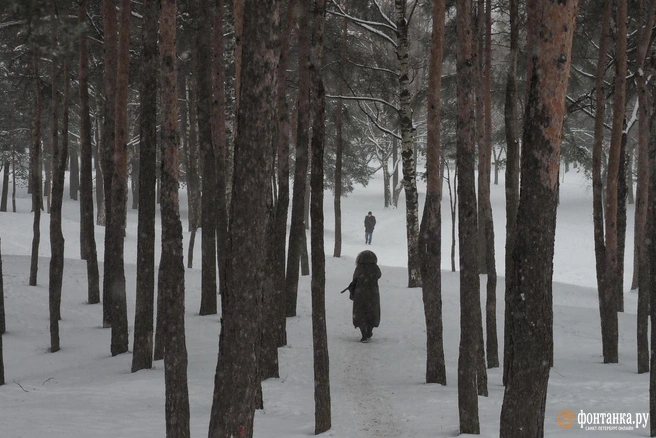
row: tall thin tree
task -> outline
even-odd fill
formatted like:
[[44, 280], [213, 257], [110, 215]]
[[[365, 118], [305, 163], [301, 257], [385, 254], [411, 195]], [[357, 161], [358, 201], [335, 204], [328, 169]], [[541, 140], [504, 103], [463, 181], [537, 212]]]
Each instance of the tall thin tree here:
[[142, 55], [140, 119], [139, 170], [139, 189], [138, 232], [139, 238], [137, 244], [137, 277], [132, 372], [152, 368], [153, 350], [153, 330], [155, 258], [156, 174], [156, 160], [157, 136], [156, 131], [157, 99], [157, 72], [158, 64], [157, 35], [159, 8], [157, 0], [144, 0], [143, 5], [142, 43], [143, 47]]
[[399, 64], [399, 94], [400, 108], [399, 112], [402, 143], [401, 148], [403, 176], [403, 184], [406, 201], [406, 228], [408, 259], [408, 287], [421, 287], [421, 269], [418, 244], [419, 232], [418, 196], [416, 180], [416, 170], [414, 152], [414, 137], [413, 112], [411, 104], [409, 65], [409, 18], [406, 12], [407, 2], [403, 0], [395, 0], [397, 47], [396, 53]]
[[226, 438], [234, 436], [252, 436], [255, 401], [258, 383], [257, 362], [257, 346], [260, 334], [261, 286], [265, 276], [267, 220], [253, 221], [252, 218], [265, 218], [267, 210], [267, 191], [271, 189], [271, 149], [275, 109], [275, 78], [277, 58], [279, 0], [245, 0], [242, 45], [241, 94], [237, 120], [237, 137], [235, 143], [233, 187], [229, 221], [230, 233], [227, 266], [227, 289], [222, 295], [222, 325], [219, 343], [219, 352], [209, 430], [209, 438]]
[[606, 195], [604, 212], [605, 218], [605, 247], [604, 280], [600, 285], [600, 306], [602, 338], [603, 363], [618, 363], [618, 320], [617, 313], [619, 298], [623, 286], [618, 274], [618, 266], [620, 262], [618, 258], [618, 206], [619, 202], [618, 189], [622, 148], [622, 138], [625, 108], [627, 61], [627, 27], [626, 23], [627, 13], [627, 0], [617, 0], [616, 23], [616, 71], [613, 96], [613, 117], [607, 168], [606, 173]]
[[298, 115], [296, 141], [296, 153], [291, 218], [287, 262], [286, 287], [287, 317], [296, 316], [299, 272], [299, 265], [305, 241], [304, 206], [306, 192], [308, 163], [310, 122], [309, 116], [310, 90], [310, 80], [308, 67], [309, 59], [310, 36], [309, 17], [309, 2], [305, 3], [299, 3], [298, 22], [298, 66], [299, 70]]
[[202, 183], [201, 206], [202, 248], [201, 252], [202, 262], [200, 315], [217, 314], [217, 291], [216, 274], [217, 268], [216, 255], [216, 165], [215, 150], [212, 137], [212, 116], [211, 112], [212, 96], [212, 63], [204, 60], [211, 54], [212, 21], [210, 0], [199, 0], [195, 9], [197, 26], [196, 37], [196, 53], [194, 57], [196, 69], [196, 81], [199, 135], [200, 148], [202, 153]]
[[441, 143], [440, 139], [441, 127], [441, 82], [444, 36], [445, 5], [444, 0], [432, 0], [432, 38], [430, 58], [428, 93], [428, 134], [426, 148], [427, 188], [426, 199], [421, 223], [419, 240], [422, 265], [422, 287], [427, 339], [426, 382], [446, 385], [446, 372], [443, 343], [441, 277], [441, 201], [442, 179], [440, 171]]
[[474, 140], [474, 107], [472, 15], [472, 6], [470, 0], [458, 0], [456, 4], [457, 14], [457, 99], [458, 103], [457, 144], [458, 190], [458, 203], [460, 282], [460, 338], [458, 368], [458, 402], [461, 433], [480, 433], [478, 409], [477, 372], [478, 331], [480, 330], [480, 299], [477, 257], [477, 219], [475, 185], [474, 179], [475, 163]]
[[513, 343], [512, 328], [512, 312], [510, 294], [512, 284], [514, 264], [512, 256], [516, 232], [516, 220], [519, 197], [519, 147], [517, 85], [517, 70], [519, 46], [519, 0], [510, 0], [510, 57], [505, 96], [504, 113], [506, 144], [505, 194], [506, 202], [506, 236], [505, 259], [505, 289], [504, 298], [505, 302], [504, 327], [504, 348], [503, 385], [507, 383], [510, 373], [510, 366], [512, 362]]
[[112, 315], [111, 306], [112, 293], [111, 291], [112, 265], [114, 261], [112, 252], [113, 238], [110, 227], [112, 211], [112, 182], [114, 169], [115, 129], [115, 113], [117, 58], [117, 17], [115, 0], [103, 0], [102, 6], [103, 18], [103, 54], [104, 76], [104, 90], [105, 100], [103, 106], [103, 123], [101, 153], [105, 215], [105, 236], [103, 278], [103, 291], [102, 295], [103, 307], [103, 328], [111, 327], [111, 319]]
[[[344, 93], [344, 81], [338, 77], [338, 97], [336, 102], [335, 119], [335, 123], [336, 137], [335, 142], [334, 197], [335, 231], [333, 257], [341, 257], [342, 241], [342, 217], [341, 210], [343, 153], [344, 147], [343, 118], [342, 119], [343, 105], [343, 100], [341, 97]], [[343, 17], [341, 33], [340, 52], [337, 69], [341, 72], [347, 55], [348, 41], [348, 18]], [[343, 9], [348, 14], [349, 3], [348, 0], [346, 0]]]
[[500, 437], [544, 436], [544, 417], [551, 356], [553, 311], [551, 298], [556, 217], [558, 194], [561, 137], [566, 109], [565, 102], [571, 63], [571, 51], [578, 7], [578, 0], [566, 0], [555, 2], [548, 0], [533, 0], [529, 13], [534, 27], [530, 28], [529, 46], [528, 50], [531, 76], [523, 130], [521, 164], [521, 190], [517, 221], [517, 234], [512, 258], [516, 264], [510, 297], [513, 301], [513, 336], [512, 375], [506, 385], [501, 415]]
[[[89, 100], [89, 44], [87, 35], [81, 35], [79, 42], [79, 71], [78, 75], [80, 108], [80, 236], [81, 256], [87, 263], [88, 304], [95, 304], [100, 302], [99, 270], [98, 265], [94, 225], [93, 185], [92, 162], [91, 129], [91, 124]], [[81, 0], [78, 18], [79, 24], [87, 24], [88, 0]]]
[[325, 138], [325, 90], [322, 76], [323, 58], [323, 43], [326, 7], [326, 0], [315, 0], [313, 5], [312, 22], [312, 42], [310, 63], [309, 67], [312, 87], [312, 99], [311, 103], [312, 125], [311, 152], [312, 158], [311, 183], [311, 203], [310, 207], [311, 221], [311, 267], [312, 323], [314, 366], [315, 435], [321, 434], [331, 428], [331, 407], [328, 348], [326, 322], [325, 299], [325, 260], [324, 237], [324, 160]]
[[126, 283], [124, 269], [124, 252], [126, 217], [127, 191], [127, 151], [128, 129], [127, 111], [128, 95], [131, 0], [121, 0], [118, 26], [117, 63], [116, 77], [115, 118], [114, 158], [111, 198], [111, 213], [105, 232], [111, 236], [109, 255], [111, 259], [110, 278], [107, 284], [110, 289], [111, 299], [111, 354], [114, 356], [128, 351], [128, 335], [126, 289]]
[[177, 13], [176, 0], [162, 0], [161, 5], [160, 25], [161, 87], [162, 123], [161, 148], [162, 156], [160, 201], [162, 222], [162, 255], [160, 263], [158, 296], [162, 297], [166, 323], [166, 346], [164, 354], [165, 382], [166, 401], [165, 408], [167, 437], [185, 438], [190, 436], [190, 414], [187, 375], [187, 353], [185, 340], [184, 317], [185, 313], [184, 274], [182, 239], [182, 226], [179, 214], [178, 183], [178, 142], [177, 85], [176, 56], [176, 21]]
[[40, 168], [41, 152], [41, 129], [42, 101], [39, 71], [39, 54], [34, 52], [32, 62], [32, 68], [34, 79], [34, 93], [35, 97], [34, 110], [34, 114], [32, 122], [33, 126], [33, 138], [30, 153], [30, 182], [32, 198], [32, 209], [34, 214], [33, 227], [33, 236], [31, 248], [31, 258], [29, 282], [29, 286], [36, 286], [37, 282], [38, 266], [38, 256], [40, 240], [40, 223], [41, 211], [43, 203], [41, 193], [41, 172]]
[[[649, 409], [651, 418], [656, 418], [656, 383], [656, 269], [652, 268], [656, 265], [656, 227], [654, 224], [656, 220], [656, 181], [656, 137], [651, 135], [648, 147], [649, 169], [649, 183], [651, 195], [648, 199], [649, 205], [648, 209], [647, 234], [650, 238], [650, 242], [647, 246], [647, 251], [651, 268], [649, 273], [650, 299], [650, 313], [651, 327], [650, 342], [651, 340], [650, 351], [651, 355], [650, 360], [649, 399]], [[656, 99], [652, 99], [652, 113], [650, 119], [650, 128], [652, 133], [656, 131]], [[656, 436], [656, 421], [650, 421], [650, 437]], [[652, 50], [651, 57], [652, 68], [656, 68], [656, 55]], [[656, 90], [652, 84], [652, 95], [656, 95]]]

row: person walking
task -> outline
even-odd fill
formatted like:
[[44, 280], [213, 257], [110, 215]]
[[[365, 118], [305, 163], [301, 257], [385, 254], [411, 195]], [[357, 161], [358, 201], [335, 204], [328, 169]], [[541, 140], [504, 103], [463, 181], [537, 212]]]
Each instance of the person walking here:
[[353, 280], [349, 286], [350, 295], [353, 302], [353, 309], [352, 314], [354, 327], [360, 329], [362, 337], [360, 341], [364, 343], [368, 342], [373, 334], [373, 328], [379, 326], [380, 320], [380, 298], [378, 282], [382, 275], [377, 263], [377, 257], [373, 251], [365, 250], [360, 253], [356, 259], [356, 266], [353, 276]]
[[376, 224], [376, 220], [375, 216], [373, 216], [371, 211], [370, 210], [364, 220], [365, 232], [365, 244], [367, 244], [371, 245], [372, 235]]

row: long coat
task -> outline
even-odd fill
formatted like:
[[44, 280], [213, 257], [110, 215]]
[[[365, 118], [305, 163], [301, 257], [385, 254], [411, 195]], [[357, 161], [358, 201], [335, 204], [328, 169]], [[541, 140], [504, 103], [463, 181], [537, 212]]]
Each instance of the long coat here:
[[381, 272], [377, 264], [377, 260], [375, 254], [370, 251], [364, 251], [358, 255], [356, 268], [353, 275], [353, 281], [354, 287], [352, 296], [353, 300], [353, 324], [355, 328], [359, 328], [364, 325], [368, 327], [378, 327], [380, 322], [380, 298], [378, 280], [381, 276]]

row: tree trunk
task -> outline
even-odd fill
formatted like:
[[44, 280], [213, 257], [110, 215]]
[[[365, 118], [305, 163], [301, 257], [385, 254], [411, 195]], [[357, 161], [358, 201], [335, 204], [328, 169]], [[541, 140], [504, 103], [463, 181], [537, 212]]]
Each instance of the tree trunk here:
[[288, 61], [290, 49], [290, 35], [294, 28], [294, 20], [297, 0], [289, 0], [285, 21], [280, 34], [281, 48], [277, 76], [277, 106], [276, 110], [278, 123], [275, 129], [274, 140], [277, 145], [278, 179], [278, 197], [276, 205], [274, 230], [272, 238], [274, 247], [272, 256], [274, 260], [273, 272], [274, 278], [274, 302], [277, 318], [278, 348], [287, 344], [286, 333], [286, 298], [285, 257], [288, 213], [289, 205], [289, 173], [290, 119], [286, 93], [287, 89], [286, 82]]
[[[650, 418], [656, 418], [656, 412], [656, 269], [652, 268], [656, 266], [656, 226], [653, 225], [656, 221], [656, 196], [649, 196], [647, 231], [650, 242], [647, 246], [648, 260], [652, 269], [649, 270], [649, 304], [649, 310], [651, 323], [650, 346], [650, 355], [649, 404]], [[656, 194], [656, 139], [651, 135], [648, 147], [649, 169], [649, 186], [652, 194]], [[652, 113], [650, 119], [650, 126], [651, 132], [656, 132], [656, 112], [652, 107]], [[650, 421], [650, 437], [656, 436], [656, 421]], [[652, 86], [652, 96], [655, 96], [656, 91]], [[656, 99], [654, 99], [651, 104], [656, 106]], [[652, 56], [652, 69], [654, 60]]]
[[499, 368], [496, 310], [497, 299], [496, 295], [497, 279], [495, 252], [495, 241], [492, 208], [490, 200], [490, 180], [492, 148], [492, 113], [491, 96], [492, 82], [491, 78], [492, 64], [492, 47], [491, 34], [492, 22], [491, 11], [492, 7], [491, 0], [486, 0], [486, 8], [485, 67], [484, 79], [485, 87], [485, 137], [484, 147], [486, 154], [483, 185], [481, 187], [484, 192], [481, 201], [483, 205], [483, 214], [481, 218], [484, 224], [484, 230], [487, 280], [486, 289], [486, 356], [488, 368]]
[[440, 168], [441, 146], [440, 140], [441, 106], [441, 82], [444, 36], [445, 5], [443, 1], [433, 0], [432, 21], [432, 37], [428, 91], [428, 134], [426, 150], [427, 191], [419, 238], [420, 255], [422, 263], [422, 289], [427, 339], [426, 383], [438, 383], [442, 385], [447, 384], [443, 340], [442, 308], [441, 285], [441, 177]]
[[[64, 237], [62, 231], [62, 206], [64, 191], [64, 182], [68, 151], [69, 97], [69, 72], [68, 61], [64, 60], [63, 75], [63, 114], [62, 119], [61, 142], [58, 141], [59, 93], [59, 62], [57, 57], [53, 57], [52, 70], [53, 85], [52, 89], [53, 133], [52, 143], [53, 161], [53, 178], [50, 223], [50, 236], [51, 256], [49, 270], [49, 300], [50, 318], [51, 352], [59, 351], [60, 347], [59, 330], [59, 321], [61, 317], [61, 300], [64, 264]], [[58, 17], [53, 22], [53, 41], [56, 41]], [[53, 0], [53, 15], [56, 15], [56, 8]]]
[[160, 26], [161, 80], [162, 129], [161, 138], [161, 154], [162, 158], [161, 181], [162, 253], [160, 263], [160, 277], [158, 295], [162, 296], [162, 300], [166, 329], [166, 348], [164, 353], [166, 437], [186, 438], [190, 436], [190, 414], [187, 378], [187, 353], [185, 339], [185, 300], [182, 231], [178, 201], [178, 134], [176, 48], [175, 38], [176, 30], [176, 0], [163, 0], [161, 4]]
[[211, 112], [212, 98], [212, 62], [205, 62], [202, 58], [211, 52], [212, 22], [210, 0], [200, 0], [195, 9], [197, 13], [196, 52], [195, 60], [196, 70], [197, 105], [200, 149], [202, 156], [202, 176], [201, 221], [202, 232], [201, 251], [202, 262], [200, 315], [217, 314], [217, 286], [216, 273], [217, 267], [216, 254], [216, 217], [214, 213], [216, 206], [216, 163], [215, 150], [212, 139], [212, 116]]
[[196, 102], [198, 94], [196, 89], [187, 79], [187, 106], [189, 113], [189, 123], [188, 168], [190, 173], [187, 175], [190, 192], [188, 199], [189, 230], [192, 231], [201, 225], [201, 193], [200, 184], [198, 132], [197, 113], [197, 106]]
[[276, 20], [279, 2], [273, 0], [245, 0], [244, 9], [250, 12], [244, 16], [242, 49], [241, 92], [237, 121], [237, 137], [235, 141], [234, 170], [230, 222], [230, 245], [227, 263], [227, 288], [222, 295], [222, 325], [209, 432], [209, 438], [227, 438], [233, 436], [252, 437], [255, 400], [258, 385], [257, 354], [260, 332], [262, 285], [266, 275], [266, 220], [253, 221], [252, 218], [266, 218], [268, 193], [271, 189], [271, 154], [262, 153], [262, 145], [272, 145], [275, 108], [276, 47], [278, 43]]
[[529, 28], [530, 85], [524, 123], [521, 160], [521, 191], [517, 217], [517, 232], [513, 253], [515, 267], [510, 298], [513, 302], [513, 340], [512, 375], [506, 385], [501, 415], [500, 437], [540, 437], [544, 435], [544, 418], [553, 339], [552, 329], [553, 311], [551, 300], [556, 214], [558, 199], [558, 179], [562, 128], [566, 111], [565, 101], [571, 63], [571, 51], [578, 0], [564, 0], [556, 3], [549, 0], [533, 0], [529, 13], [534, 27]]
[[512, 256], [516, 237], [517, 217], [517, 211], [519, 200], [519, 171], [520, 153], [518, 123], [517, 80], [517, 68], [519, 45], [519, 0], [510, 0], [510, 24], [511, 28], [510, 39], [510, 60], [506, 88], [504, 114], [506, 143], [507, 147], [505, 179], [506, 215], [505, 281], [504, 349], [503, 384], [507, 385], [511, 375], [512, 356], [513, 352], [512, 316], [513, 312], [511, 299], [512, 281], [515, 276], [514, 272], [516, 268]]
[[[644, 65], [652, 34], [645, 29], [652, 29], [654, 22], [654, 9], [656, 5], [656, 1], [651, 1], [648, 11], [640, 10], [640, 25], [646, 17], [645, 27], [640, 27], [638, 33], [637, 70], [636, 81], [639, 103], [639, 126], [637, 154], [637, 187], [635, 213], [634, 255], [635, 259], [634, 279], [638, 278], [637, 337], [637, 366], [638, 374], [649, 372], [648, 324], [649, 312], [649, 265], [647, 247], [647, 235], [646, 230], [648, 211], [649, 183], [649, 163], [648, 152], [650, 132], [650, 110], [654, 109], [649, 103], [650, 96], [647, 87], [644, 71]], [[632, 180], [632, 170], [629, 164], [627, 175]]]
[[[94, 148], [95, 158], [94, 165], [96, 180], [95, 186], [97, 210], [98, 212], [96, 222], [97, 225], [102, 226], [106, 226], [105, 202], [103, 182], [104, 180], [101, 163], [101, 147], [102, 143], [101, 138], [101, 133], [98, 120], [100, 116], [96, 116], [94, 119], [95, 123], [95, 137]], [[96, 114], [100, 114], [100, 109], [98, 105], [96, 105]]]
[[[80, 240], [81, 256], [87, 263], [88, 295], [88, 304], [95, 304], [100, 302], [99, 273], [94, 225], [93, 185], [92, 162], [91, 127], [89, 100], [88, 64], [89, 50], [89, 43], [87, 37], [81, 37], [79, 43], [79, 85], [80, 107], [80, 201]], [[88, 0], [83, 0], [80, 5], [78, 20], [82, 23], [86, 23], [87, 17]]]
[[618, 178], [618, 224], [617, 228], [618, 238], [617, 236], [618, 246], [616, 287], [617, 295], [617, 312], [624, 312], [624, 294], [623, 290], [624, 272], [624, 259], [626, 247], [627, 208], [627, 195], [628, 189], [626, 176], [628, 171], [627, 166], [628, 162], [626, 120], [624, 122], [625, 129], [622, 136], [620, 162], [620, 170]]
[[[2, 269], [2, 261], [1, 248], [0, 251], [0, 338], [6, 331], [5, 303], [4, 302], [4, 283]], [[1, 356], [2, 354], [0, 350], [0, 364], [1, 362]], [[3, 376], [0, 372], [0, 380]], [[1, 244], [1, 238], [0, 241]]]
[[226, 185], [226, 158], [227, 154], [226, 123], [225, 73], [224, 56], [224, 34], [223, 30], [224, 4], [223, 0], [215, 0], [214, 6], [213, 37], [214, 67], [213, 98], [212, 107], [213, 135], [216, 163], [216, 239], [219, 281], [219, 293], [226, 288], [226, 255], [228, 244], [228, 235]]
[[33, 229], [33, 237], [31, 249], [31, 258], [29, 282], [29, 286], [36, 286], [37, 282], [38, 264], [38, 254], [40, 239], [40, 219], [42, 206], [41, 187], [40, 157], [41, 147], [41, 123], [42, 103], [40, 87], [38, 60], [38, 55], [34, 53], [33, 65], [35, 101], [33, 123], [33, 141], [30, 153], [30, 178], [32, 190], [32, 209], [34, 214]]
[[311, 183], [311, 233], [312, 271], [311, 289], [312, 301], [312, 327], [314, 366], [315, 436], [331, 429], [331, 407], [328, 348], [325, 303], [325, 260], [324, 237], [324, 159], [325, 137], [325, 90], [322, 77], [323, 61], [323, 43], [326, 7], [326, 0], [315, 0], [312, 17], [313, 30], [310, 69], [312, 88], [311, 110], [312, 114], [312, 131], [311, 148], [312, 160]]
[[[335, 226], [335, 237], [333, 257], [341, 257], [342, 243], [342, 219], [341, 208], [342, 186], [342, 166], [344, 145], [342, 116], [343, 106], [343, 100], [338, 98], [336, 104], [336, 111], [335, 122], [336, 136], [335, 145], [336, 151], [334, 177], [335, 181], [334, 198]], [[348, 19], [343, 17], [341, 32], [340, 53], [337, 66], [337, 71], [342, 71], [344, 61], [348, 55]], [[389, 190], [389, 174], [386, 170], [385, 190], [385, 207], [387, 208], [391, 199], [388, 200]], [[344, 81], [339, 78], [338, 89], [338, 96], [342, 96], [344, 92]], [[344, 11], [348, 14], [349, 0], [345, 0], [343, 7]]]
[[392, 158], [394, 171], [392, 177], [392, 204], [396, 209], [398, 206], [398, 198], [400, 194], [400, 190], [396, 189], [399, 185], [399, 166], [397, 165], [398, 159], [398, 148], [397, 141], [396, 137], [392, 137]]
[[78, 157], [77, 149], [74, 147], [70, 147], [69, 170], [70, 175], [69, 180], [69, 195], [72, 200], [78, 200], [78, 193], [80, 189], [80, 173]]
[[12, 212], [16, 213], [16, 178], [17, 180], [16, 173], [16, 155], [15, 148], [16, 147], [12, 146], [12, 162], [11, 160], [12, 166]]
[[467, 0], [458, 0], [456, 4], [457, 10], [457, 98], [458, 102], [457, 119], [458, 214], [460, 279], [460, 327], [461, 331], [458, 364], [458, 400], [460, 427], [460, 433], [480, 434], [477, 394], [478, 336], [481, 324], [480, 296], [477, 257], [477, 218], [475, 184], [474, 178], [475, 164], [474, 134], [475, 130], [474, 111], [474, 71], [473, 64], [472, 17], [471, 2]]
[[110, 245], [109, 256], [111, 260], [110, 278], [108, 284], [111, 295], [111, 354], [114, 356], [128, 351], [128, 333], [126, 291], [126, 283], [124, 269], [124, 250], [127, 198], [127, 135], [128, 124], [127, 115], [130, 33], [131, 0], [121, 0], [119, 18], [119, 33], [117, 51], [117, 56], [115, 114], [115, 137], [114, 160], [111, 197], [111, 203], [112, 207], [105, 235], [110, 235]]
[[156, 134], [158, 53], [157, 46], [157, 26], [159, 15], [159, 8], [156, 0], [145, 0], [143, 4], [144, 17], [142, 32], [142, 41], [143, 47], [141, 79], [140, 102], [139, 183], [139, 193], [137, 259], [137, 277], [132, 372], [152, 368], [153, 352], [153, 320], [154, 304], [155, 230], [156, 208], [155, 192], [157, 133]]
[[111, 327], [112, 307], [111, 301], [113, 294], [111, 289], [112, 271], [114, 262], [112, 251], [114, 235], [110, 230], [112, 222], [112, 184], [114, 169], [115, 137], [115, 124], [117, 65], [117, 18], [115, 0], [103, 0], [103, 14], [104, 36], [103, 40], [104, 66], [104, 81], [105, 93], [102, 142], [102, 167], [105, 208], [105, 237], [103, 275], [103, 328]]
[[619, 192], [618, 187], [620, 170], [622, 134], [625, 108], [627, 57], [626, 53], [627, 41], [626, 19], [627, 11], [627, 0], [618, 0], [617, 6], [616, 53], [617, 53], [613, 103], [613, 116], [606, 182], [606, 195], [604, 212], [605, 216], [605, 253], [603, 290], [600, 284], [600, 307], [602, 336], [603, 358], [604, 363], [618, 363], [618, 325], [617, 312], [619, 293], [617, 288], [618, 282], [618, 223]]
[[286, 288], [286, 317], [296, 316], [299, 272], [299, 266], [305, 238], [304, 219], [304, 209], [308, 163], [309, 135], [310, 126], [309, 113], [310, 86], [309, 69], [308, 65], [309, 61], [310, 30], [308, 24], [309, 6], [301, 4], [299, 8], [298, 24], [298, 45], [299, 73], [298, 114], [295, 171], [292, 201], [291, 222], [287, 261]]
[[406, 227], [408, 258], [408, 287], [421, 287], [421, 275], [418, 240], [419, 230], [418, 195], [416, 183], [414, 148], [414, 140], [413, 111], [411, 105], [411, 94], [410, 96], [408, 21], [406, 15], [406, 0], [395, 0], [396, 18], [397, 56], [399, 64], [399, 89], [400, 109], [399, 113], [402, 142], [403, 184], [405, 190], [406, 204]]
[[7, 212], [8, 191], [9, 187], [9, 171], [10, 161], [5, 158], [3, 168], [3, 176], [2, 193], [0, 203], [0, 212]]

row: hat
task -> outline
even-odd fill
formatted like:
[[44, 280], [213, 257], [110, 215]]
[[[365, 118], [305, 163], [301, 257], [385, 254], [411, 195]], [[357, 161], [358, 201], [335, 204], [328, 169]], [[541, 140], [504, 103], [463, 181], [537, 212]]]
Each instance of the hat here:
[[371, 215], [373, 213], [370, 211], [369, 210], [368, 215]]

